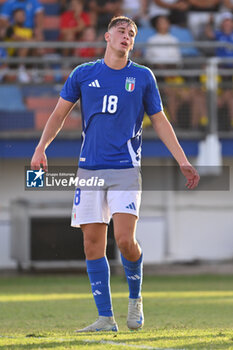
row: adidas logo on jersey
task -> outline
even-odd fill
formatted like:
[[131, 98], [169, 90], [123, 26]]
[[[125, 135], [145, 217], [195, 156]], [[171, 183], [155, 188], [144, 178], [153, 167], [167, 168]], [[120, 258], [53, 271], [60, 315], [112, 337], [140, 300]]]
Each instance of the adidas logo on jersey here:
[[131, 203], [127, 206], [126, 207], [127, 209], [131, 209], [136, 210], [136, 208], [134, 202]]
[[88, 86], [93, 87], [101, 88], [100, 87], [100, 85], [98, 80], [96, 78], [96, 80], [92, 82], [89, 84], [88, 85]]

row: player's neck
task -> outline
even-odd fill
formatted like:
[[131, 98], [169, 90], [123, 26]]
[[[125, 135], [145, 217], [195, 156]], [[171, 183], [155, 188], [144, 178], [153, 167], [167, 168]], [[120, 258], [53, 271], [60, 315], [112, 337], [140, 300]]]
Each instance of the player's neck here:
[[107, 49], [104, 56], [104, 61], [107, 66], [113, 69], [119, 70], [124, 68], [127, 64], [128, 60], [128, 55], [126, 56], [119, 56], [115, 54], [112, 52], [110, 53]]

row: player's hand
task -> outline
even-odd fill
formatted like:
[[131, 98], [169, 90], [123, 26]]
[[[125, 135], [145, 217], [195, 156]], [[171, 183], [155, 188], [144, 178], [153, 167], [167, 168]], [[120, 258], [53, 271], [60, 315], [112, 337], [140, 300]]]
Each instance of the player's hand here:
[[180, 165], [180, 169], [183, 174], [186, 178], [187, 180], [186, 187], [189, 189], [194, 189], [198, 185], [200, 178], [200, 177], [196, 169], [189, 163], [185, 164]]
[[45, 152], [39, 149], [36, 149], [32, 158], [31, 163], [31, 169], [34, 170], [40, 170], [38, 169], [43, 168], [43, 170], [47, 172], [48, 171], [48, 167], [47, 158]]

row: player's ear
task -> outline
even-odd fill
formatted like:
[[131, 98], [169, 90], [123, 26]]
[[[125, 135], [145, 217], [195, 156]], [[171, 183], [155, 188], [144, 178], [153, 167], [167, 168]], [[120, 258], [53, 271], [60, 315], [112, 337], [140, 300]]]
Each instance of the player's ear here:
[[107, 31], [104, 35], [105, 41], [108, 42], [110, 38], [110, 33], [108, 32]]

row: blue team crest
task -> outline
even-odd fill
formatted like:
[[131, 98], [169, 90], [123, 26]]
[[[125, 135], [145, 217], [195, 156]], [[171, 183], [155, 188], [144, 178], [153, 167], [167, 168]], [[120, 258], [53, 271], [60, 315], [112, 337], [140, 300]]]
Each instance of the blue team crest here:
[[134, 91], [135, 87], [135, 81], [136, 79], [132, 77], [127, 77], [125, 83], [125, 87], [126, 91], [130, 92]]

